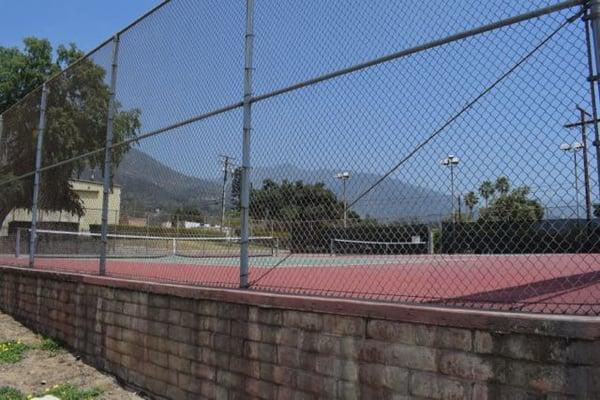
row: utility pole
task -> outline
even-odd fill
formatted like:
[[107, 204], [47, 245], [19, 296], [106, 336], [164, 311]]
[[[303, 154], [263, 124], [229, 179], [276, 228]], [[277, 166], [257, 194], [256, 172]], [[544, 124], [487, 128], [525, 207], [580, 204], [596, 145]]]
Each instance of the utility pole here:
[[586, 220], [590, 221], [592, 218], [592, 210], [591, 197], [590, 186], [589, 169], [588, 150], [587, 127], [585, 123], [586, 119], [586, 115], [591, 116], [584, 109], [579, 106], [576, 106], [580, 113], [581, 131], [581, 138], [583, 146], [582, 150], [583, 152], [584, 174], [585, 197], [586, 213]]
[[582, 159], [583, 157], [584, 180], [585, 196], [586, 218], [589, 222], [592, 218], [591, 189], [590, 184], [589, 168], [588, 149], [587, 124], [591, 124], [595, 121], [586, 120], [586, 116], [592, 117], [586, 110], [579, 106], [576, 107], [579, 112], [580, 120], [576, 123], [568, 124], [564, 126], [567, 128], [581, 128], [581, 141], [579, 146], [571, 146], [573, 151], [575, 163], [575, 170], [576, 182], [577, 180], [577, 170], [576, 151], [580, 150], [583, 152]]
[[223, 180], [221, 200], [221, 231], [223, 231], [225, 227], [225, 218], [226, 204], [225, 200], [226, 196], [226, 185], [227, 183], [229, 170], [231, 162], [234, 158], [230, 156], [226, 155], [218, 155], [222, 158], [223, 168]]

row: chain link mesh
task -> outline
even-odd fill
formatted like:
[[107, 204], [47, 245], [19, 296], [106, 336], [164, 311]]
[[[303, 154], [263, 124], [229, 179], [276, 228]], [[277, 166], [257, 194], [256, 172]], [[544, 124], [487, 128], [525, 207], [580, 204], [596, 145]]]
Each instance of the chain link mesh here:
[[[593, 315], [600, 314], [600, 228], [597, 209], [600, 202], [595, 89], [588, 79], [593, 73], [583, 4], [553, 1], [367, 2], [305, 2], [257, 0], [254, 21], [254, 88], [249, 179], [249, 289], [276, 292], [517, 311]], [[36, 249], [29, 249], [36, 138], [39, 130], [40, 88], [3, 113], [0, 143], [0, 193], [2, 197], [1, 264], [26, 266], [28, 253], [35, 250], [35, 267], [99, 274], [103, 214], [106, 218], [106, 275], [117, 277], [223, 287], [239, 286], [243, 211], [242, 79], [246, 15], [244, 2], [171, 0], [47, 82], [48, 96], [42, 163]], [[113, 123], [109, 187], [104, 186], [107, 127]], [[552, 6], [556, 8], [509, 24], [499, 21]], [[117, 74], [112, 120], [109, 111], [113, 63]], [[452, 36], [490, 24], [498, 24], [460, 37]], [[105, 188], [108, 208], [102, 211]]]

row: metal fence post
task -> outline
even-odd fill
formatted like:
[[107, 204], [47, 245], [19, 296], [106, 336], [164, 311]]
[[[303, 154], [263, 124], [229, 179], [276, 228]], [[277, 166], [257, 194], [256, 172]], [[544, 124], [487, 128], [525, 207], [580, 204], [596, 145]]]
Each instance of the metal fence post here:
[[254, 0], [246, 0], [246, 19], [245, 52], [244, 87], [243, 110], [243, 149], [241, 179], [241, 241], [240, 264], [240, 287], [244, 288], [248, 287], [249, 262], [249, 214], [250, 192], [250, 167], [251, 119], [252, 74], [253, 70], [253, 24]]
[[108, 242], [108, 224], [109, 202], [110, 194], [112, 183], [112, 156], [113, 132], [115, 109], [115, 101], [117, 77], [118, 52], [119, 48], [119, 36], [118, 34], [113, 37], [113, 47], [111, 68], [110, 89], [108, 108], [108, 116], [106, 134], [105, 154], [103, 176], [103, 195], [101, 225], [101, 242], [99, 266], [99, 275], [105, 275], [106, 271], [106, 261]]
[[43, 138], [45, 130], [46, 120], [46, 110], [48, 89], [45, 82], [42, 87], [42, 92], [40, 106], [40, 112], [38, 130], [36, 149], [34, 182], [32, 205], [32, 215], [29, 242], [29, 266], [33, 268], [35, 263], [35, 253], [37, 238], [37, 228], [38, 206], [39, 198], [40, 176], [40, 171], [42, 160], [42, 154]]
[[[588, 62], [591, 76], [589, 77], [590, 81], [592, 101], [592, 118], [594, 126], [595, 138], [593, 144], [596, 150], [598, 171], [597, 173], [600, 180], [600, 133], [597, 119], [596, 100], [596, 94], [594, 90], [594, 83], [595, 81], [600, 91], [600, 6], [600, 0], [591, 0], [589, 18], [591, 23], [592, 37], [592, 43], [589, 43], [589, 29], [586, 23], [586, 29], [588, 52]], [[593, 47], [594, 69], [592, 65], [592, 54], [589, 54], [592, 46]]]

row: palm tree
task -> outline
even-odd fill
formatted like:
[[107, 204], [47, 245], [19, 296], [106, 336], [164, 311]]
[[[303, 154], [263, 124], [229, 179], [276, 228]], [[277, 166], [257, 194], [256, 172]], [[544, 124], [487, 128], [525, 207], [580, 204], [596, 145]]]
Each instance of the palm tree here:
[[508, 178], [504, 176], [500, 176], [502, 177], [498, 177], [495, 184], [495, 188], [497, 192], [501, 195], [503, 195], [508, 193], [510, 189], [510, 184]]
[[485, 202], [485, 206], [487, 209], [488, 205], [488, 200], [493, 196], [495, 191], [494, 186], [491, 181], [487, 180], [483, 182], [482, 183], [479, 189], [479, 191], [480, 195], [484, 198]]
[[472, 191], [470, 191], [465, 195], [464, 200], [465, 204], [469, 211], [469, 217], [472, 222], [473, 219], [473, 211], [474, 207], [478, 204], [479, 199], [476, 194]]

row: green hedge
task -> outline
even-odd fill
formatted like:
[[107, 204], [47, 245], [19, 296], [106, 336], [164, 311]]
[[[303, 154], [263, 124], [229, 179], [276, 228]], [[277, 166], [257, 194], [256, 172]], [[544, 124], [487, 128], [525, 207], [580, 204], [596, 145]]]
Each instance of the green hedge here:
[[595, 253], [600, 252], [600, 220], [589, 221], [572, 219], [558, 219], [529, 222], [521, 221], [514, 221], [458, 223], [447, 222], [442, 225], [441, 240], [441, 253], [504, 254], [549, 253]]
[[[212, 237], [224, 237], [225, 233], [215, 229], [203, 228], [176, 228], [172, 227], [150, 226], [113, 225], [109, 225], [108, 230], [109, 234], [127, 234], [138, 235], [167, 236], [174, 237], [181, 236]], [[90, 225], [90, 232], [95, 233], [101, 233], [101, 225], [97, 224]]]
[[[49, 230], [63, 231], [76, 232], [79, 230], [79, 223], [73, 222], [60, 222], [42, 221], [37, 224], [38, 229]], [[11, 221], [8, 225], [8, 234], [15, 234], [19, 228], [23, 231], [27, 230], [31, 228], [31, 222], [27, 221]]]

